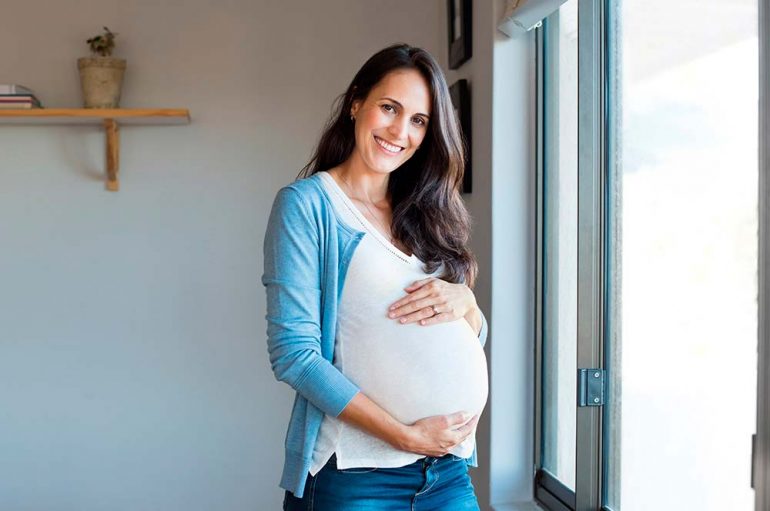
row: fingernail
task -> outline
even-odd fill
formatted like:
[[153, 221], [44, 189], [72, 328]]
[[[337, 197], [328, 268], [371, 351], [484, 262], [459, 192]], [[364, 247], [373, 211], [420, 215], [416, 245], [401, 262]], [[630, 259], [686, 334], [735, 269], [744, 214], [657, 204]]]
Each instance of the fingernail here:
[[389, 313], [389, 317], [392, 318], [396, 317], [395, 316], [395, 314], [396, 313], [393, 312]]

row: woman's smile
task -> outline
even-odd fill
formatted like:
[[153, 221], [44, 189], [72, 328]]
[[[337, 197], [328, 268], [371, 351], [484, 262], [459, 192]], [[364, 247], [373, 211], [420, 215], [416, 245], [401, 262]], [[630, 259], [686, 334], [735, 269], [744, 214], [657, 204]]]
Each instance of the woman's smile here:
[[405, 148], [390, 143], [383, 139], [375, 135], [374, 138], [375, 140], [385, 153], [389, 155], [395, 155], [400, 153]]

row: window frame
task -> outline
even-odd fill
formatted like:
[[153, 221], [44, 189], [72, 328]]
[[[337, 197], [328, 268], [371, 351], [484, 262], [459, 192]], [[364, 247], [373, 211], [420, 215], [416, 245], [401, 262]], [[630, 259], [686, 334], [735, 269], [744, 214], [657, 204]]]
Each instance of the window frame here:
[[[578, 148], [578, 287], [577, 368], [604, 368], [604, 328], [606, 256], [605, 213], [606, 160], [604, 139], [607, 108], [605, 102], [606, 79], [604, 14], [606, 0], [578, 0]], [[576, 477], [574, 493], [543, 467], [543, 350], [544, 294], [543, 283], [544, 261], [544, 179], [547, 160], [546, 134], [549, 112], [545, 101], [549, 88], [549, 65], [547, 49], [548, 18], [536, 32], [536, 80], [537, 92], [536, 149], [537, 189], [536, 206], [537, 242], [536, 247], [535, 354], [535, 447], [533, 493], [537, 502], [553, 511], [593, 511], [600, 508], [602, 493], [602, 424], [605, 407], [577, 407]]]
[[770, 152], [767, 148], [770, 144], [770, 105], [767, 101], [770, 97], [770, 0], [758, 0], [759, 66], [759, 198], [758, 311], [758, 377], [757, 400], [757, 429], [752, 474], [755, 493], [755, 510], [770, 510], [770, 402], [770, 323], [770, 272], [767, 267], [770, 263], [770, 176]]
[[[607, 258], [606, 237], [607, 212], [605, 207], [607, 178], [605, 133], [607, 107], [605, 102], [607, 81], [605, 54], [606, 43], [604, 18], [605, 2], [597, 0], [579, 0], [578, 11], [578, 231], [577, 368], [605, 369], [604, 355]], [[577, 407], [577, 425], [576, 511], [592, 511], [601, 508], [602, 484], [602, 425], [607, 406]]]

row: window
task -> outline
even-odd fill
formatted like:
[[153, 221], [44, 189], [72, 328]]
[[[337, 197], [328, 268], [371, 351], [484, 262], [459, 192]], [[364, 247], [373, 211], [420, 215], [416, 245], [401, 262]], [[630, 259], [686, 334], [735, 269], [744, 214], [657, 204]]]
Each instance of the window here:
[[[546, 20], [538, 33], [539, 125], [538, 390], [537, 394], [536, 497], [548, 509], [635, 511], [682, 509], [747, 511], [754, 508], [755, 494], [751, 487], [752, 438], [757, 422], [759, 205], [758, 0], [716, 1], [655, 0], [651, 2], [570, 0]], [[579, 369], [605, 369], [604, 405], [577, 406]]]

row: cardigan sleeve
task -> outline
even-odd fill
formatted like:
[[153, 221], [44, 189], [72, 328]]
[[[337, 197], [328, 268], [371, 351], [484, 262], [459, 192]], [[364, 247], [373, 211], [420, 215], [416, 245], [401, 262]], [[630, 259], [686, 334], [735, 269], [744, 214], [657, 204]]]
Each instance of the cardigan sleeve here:
[[278, 192], [271, 210], [263, 246], [264, 266], [262, 282], [266, 289], [267, 301], [267, 344], [271, 366], [277, 380], [285, 382], [327, 415], [338, 416], [358, 391], [358, 387], [322, 356], [321, 345], [321, 249], [316, 226], [307, 213], [301, 195], [294, 189], [285, 187]]

